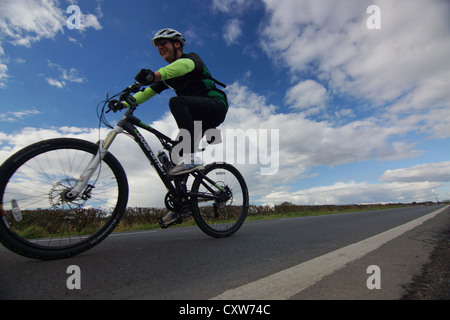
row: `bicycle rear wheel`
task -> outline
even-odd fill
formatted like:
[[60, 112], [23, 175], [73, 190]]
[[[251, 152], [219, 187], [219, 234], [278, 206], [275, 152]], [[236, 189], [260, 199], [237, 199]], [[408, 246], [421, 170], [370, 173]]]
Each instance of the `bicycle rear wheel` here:
[[236, 232], [242, 225], [247, 215], [249, 203], [249, 198], [247, 186], [244, 179], [238, 170], [231, 165], [224, 163], [213, 163], [200, 173], [198, 173], [192, 185], [191, 193], [197, 196], [192, 196], [191, 201], [192, 213], [195, 220], [200, 229], [207, 234], [213, 237], [221, 238], [230, 236]]
[[45, 260], [71, 257], [95, 246], [107, 237], [119, 222], [125, 210], [128, 197], [128, 183], [122, 165], [108, 152], [86, 187], [77, 198], [69, 198], [68, 193], [74, 186], [89, 163], [98, 152], [98, 145], [84, 140], [63, 138], [43, 141], [26, 147], [9, 158], [0, 168], [0, 242], [13, 251], [24, 256]]

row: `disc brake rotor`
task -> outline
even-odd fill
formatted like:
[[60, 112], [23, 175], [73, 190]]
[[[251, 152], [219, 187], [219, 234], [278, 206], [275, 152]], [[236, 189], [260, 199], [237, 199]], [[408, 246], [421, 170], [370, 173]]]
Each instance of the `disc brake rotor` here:
[[68, 193], [73, 189], [78, 180], [74, 178], [65, 178], [55, 183], [52, 187], [49, 193], [49, 202], [52, 208], [62, 208], [65, 204], [71, 208], [82, 208], [85, 202], [85, 200], [81, 198], [75, 197], [68, 197]]

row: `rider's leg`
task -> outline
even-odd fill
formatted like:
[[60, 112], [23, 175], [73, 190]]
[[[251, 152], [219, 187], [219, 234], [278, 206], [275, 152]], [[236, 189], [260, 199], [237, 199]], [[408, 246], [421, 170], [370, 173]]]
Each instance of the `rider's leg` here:
[[170, 109], [180, 129], [185, 129], [189, 135], [189, 144], [187, 150], [183, 150], [183, 156], [180, 162], [171, 172], [172, 175], [185, 173], [203, 168], [201, 161], [195, 154], [196, 153], [201, 136], [195, 137], [196, 131], [194, 125], [194, 121], [202, 121], [202, 131], [200, 135], [209, 128], [213, 128], [222, 123], [225, 118], [227, 109], [223, 102], [214, 98], [193, 96], [172, 97], [169, 104]]

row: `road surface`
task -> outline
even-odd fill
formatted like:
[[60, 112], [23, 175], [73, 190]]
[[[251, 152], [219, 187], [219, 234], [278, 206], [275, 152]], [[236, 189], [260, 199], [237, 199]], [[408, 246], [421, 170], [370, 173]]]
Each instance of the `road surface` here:
[[437, 235], [450, 220], [450, 208], [442, 206], [422, 206], [366, 212], [265, 221], [246, 222], [236, 234], [227, 239], [213, 239], [204, 234], [196, 227], [189, 227], [113, 234], [98, 246], [73, 258], [54, 261], [40, 261], [18, 256], [0, 245], [0, 299], [120, 299], [187, 300], [229, 299], [246, 300], [346, 299], [400, 299], [405, 293], [405, 286], [411, 282], [414, 275], [420, 274], [422, 265], [427, 262], [436, 240]]

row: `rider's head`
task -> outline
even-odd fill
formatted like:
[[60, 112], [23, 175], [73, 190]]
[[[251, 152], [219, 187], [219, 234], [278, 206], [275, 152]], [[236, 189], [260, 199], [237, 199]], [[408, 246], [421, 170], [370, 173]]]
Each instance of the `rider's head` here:
[[152, 40], [152, 45], [158, 48], [160, 54], [166, 62], [171, 63], [176, 60], [180, 58], [183, 53], [183, 48], [186, 41], [183, 35], [179, 32], [173, 29], [169, 28], [158, 30]]

